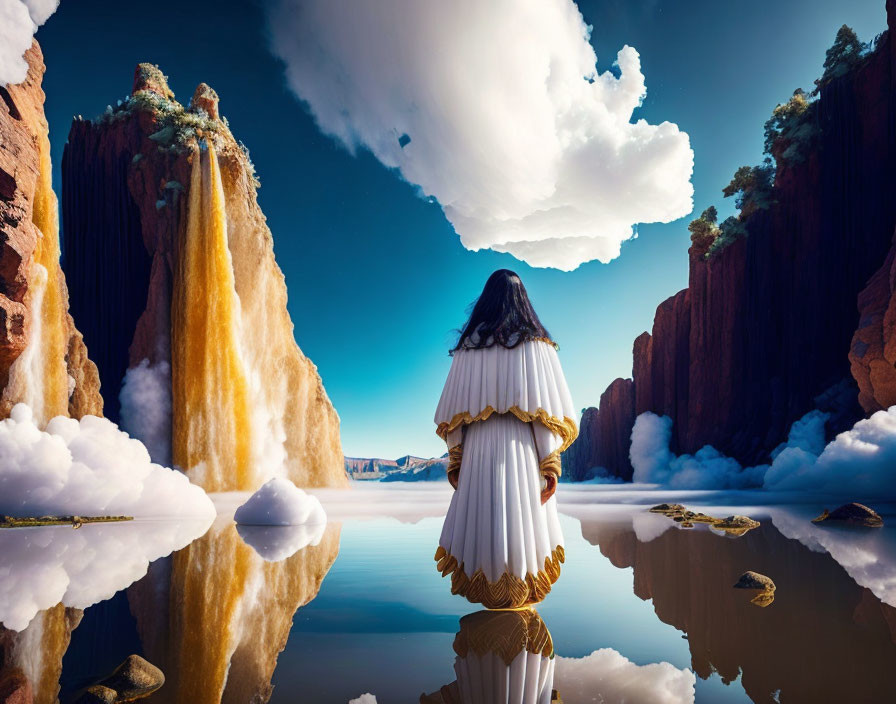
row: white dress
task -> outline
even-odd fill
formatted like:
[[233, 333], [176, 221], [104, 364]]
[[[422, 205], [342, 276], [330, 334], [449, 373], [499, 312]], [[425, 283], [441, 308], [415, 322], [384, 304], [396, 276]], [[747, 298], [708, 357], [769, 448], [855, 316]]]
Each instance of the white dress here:
[[554, 497], [541, 505], [542, 473], [560, 474], [560, 455], [578, 435], [575, 411], [553, 342], [531, 339], [509, 349], [499, 345], [478, 349], [463, 349], [456, 351], [436, 413], [437, 432], [448, 444], [451, 459], [449, 469], [460, 467], [458, 486], [447, 513], [435, 559], [443, 576], [452, 575], [452, 592], [489, 608], [517, 608], [542, 601], [558, 577], [564, 560], [563, 541]]
[[527, 610], [512, 612], [494, 612], [482, 611], [464, 616], [453, 644], [456, 655], [454, 667], [456, 680], [432, 694], [420, 696], [420, 704], [549, 704], [559, 700], [553, 687], [554, 675], [554, 654], [551, 635], [535, 611]]

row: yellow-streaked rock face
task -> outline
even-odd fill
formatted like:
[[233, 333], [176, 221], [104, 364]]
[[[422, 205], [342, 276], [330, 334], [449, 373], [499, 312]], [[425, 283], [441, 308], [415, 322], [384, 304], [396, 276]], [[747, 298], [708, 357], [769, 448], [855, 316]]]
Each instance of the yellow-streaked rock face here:
[[68, 294], [60, 263], [59, 224], [57, 200], [53, 191], [48, 127], [43, 108], [44, 98], [41, 83], [45, 67], [39, 46], [35, 41], [25, 55], [29, 68], [26, 81], [2, 90], [0, 108], [0, 391], [0, 417], [6, 417], [14, 403], [27, 402], [42, 424], [57, 415], [103, 415], [97, 370], [88, 358], [83, 341], [68, 312]]
[[[274, 257], [273, 239], [257, 200], [254, 166], [219, 114], [216, 92], [201, 84], [189, 108], [177, 103], [158, 68], [141, 64], [137, 71], [133, 94], [122, 106], [94, 121], [76, 120], [72, 125], [63, 166], [65, 205], [67, 273], [72, 284], [100, 280], [93, 285], [124, 301], [111, 315], [104, 298], [73, 294], [75, 315], [90, 321], [84, 332], [90, 344], [99, 339], [104, 361], [101, 371], [106, 386], [120, 384], [127, 368], [170, 364], [172, 409], [171, 455], [193, 480], [212, 491], [255, 490], [270, 476], [285, 476], [304, 487], [346, 486], [338, 418], [314, 364], [298, 348], [287, 306], [287, 285]], [[114, 250], [135, 269], [133, 277], [97, 265], [106, 252]], [[99, 224], [84, 217], [84, 211], [109, 209]], [[106, 222], [124, 223], [123, 229], [106, 226]]]

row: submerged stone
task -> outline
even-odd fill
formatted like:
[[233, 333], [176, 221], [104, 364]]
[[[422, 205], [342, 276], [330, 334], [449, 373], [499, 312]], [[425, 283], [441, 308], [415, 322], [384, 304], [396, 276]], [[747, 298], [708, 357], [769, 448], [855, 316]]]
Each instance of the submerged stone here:
[[853, 502], [843, 505], [831, 512], [825, 511], [819, 516], [812, 521], [818, 523], [829, 521], [837, 522], [868, 527], [883, 527], [884, 523], [880, 515], [872, 509], [860, 503]]
[[100, 685], [92, 685], [76, 700], [76, 704], [115, 704], [119, 701], [116, 691], [110, 688]]
[[132, 654], [110, 675], [98, 683], [86, 689], [76, 704], [117, 704], [143, 698], [151, 694], [161, 688], [165, 681], [164, 673], [157, 667], [138, 655]]
[[650, 512], [660, 513], [681, 512], [685, 512], [685, 508], [682, 504], [677, 504], [661, 503], [649, 509]]
[[737, 582], [733, 586], [740, 589], [757, 589], [765, 591], [773, 591], [777, 588], [774, 583], [770, 578], [755, 571], [747, 571], [741, 575]]
[[649, 511], [655, 513], [659, 513], [671, 519], [683, 527], [691, 528], [696, 523], [703, 523], [734, 536], [738, 537], [755, 528], [759, 527], [761, 523], [748, 517], [739, 515], [729, 516], [723, 519], [707, 515], [701, 512], [694, 512], [679, 504], [662, 503], [652, 507]]

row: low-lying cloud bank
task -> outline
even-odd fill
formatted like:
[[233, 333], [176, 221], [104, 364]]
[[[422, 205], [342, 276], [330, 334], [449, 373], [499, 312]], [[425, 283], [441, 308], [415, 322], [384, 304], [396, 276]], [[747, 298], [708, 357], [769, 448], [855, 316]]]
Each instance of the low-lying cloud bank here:
[[59, 0], [0, 0], [0, 86], [21, 83], [26, 79], [28, 67], [23, 55], [31, 45], [32, 39], [37, 30], [55, 11], [59, 4]]
[[201, 488], [191, 483], [184, 474], [153, 463], [144, 445], [130, 437], [107, 419], [90, 416], [78, 420], [62, 417], [53, 418], [42, 431], [35, 423], [31, 411], [25, 404], [18, 404], [12, 410], [10, 417], [0, 422], [0, 514], [17, 516], [68, 515], [94, 516], [109, 515], [126, 515], [136, 517], [179, 517], [214, 518], [215, 510], [211, 501]]
[[446, 0], [440, 3], [411, 0], [275, 0], [267, 5], [272, 51], [283, 60], [289, 87], [307, 104], [319, 127], [353, 153], [361, 147], [439, 203], [466, 248], [505, 251], [534, 266], [571, 270], [589, 260], [609, 261], [619, 255], [621, 243], [632, 237], [635, 223], [670, 222], [691, 212], [693, 155], [688, 136], [668, 121], [654, 126], [643, 120], [631, 121], [647, 92], [638, 52], [626, 45], [617, 53], [613, 71], [598, 72], [590, 30], [573, 0]]
[[793, 424], [787, 441], [773, 452], [771, 464], [745, 468], [732, 458], [724, 456], [711, 446], [705, 446], [693, 455], [676, 456], [668, 449], [673, 420], [649, 412], [639, 415], [633, 428], [630, 456], [634, 470], [633, 478], [635, 482], [656, 483], [680, 489], [731, 489], [757, 487], [778, 491], [811, 490], [855, 497], [872, 496], [880, 499], [896, 497], [896, 410], [895, 406], [856, 423], [853, 428], [838, 435], [828, 445], [824, 444], [824, 424], [828, 416], [816, 409]]

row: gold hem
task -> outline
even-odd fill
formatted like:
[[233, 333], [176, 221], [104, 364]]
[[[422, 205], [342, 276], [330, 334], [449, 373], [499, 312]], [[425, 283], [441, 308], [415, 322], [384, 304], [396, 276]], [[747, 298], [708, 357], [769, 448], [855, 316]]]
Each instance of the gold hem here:
[[521, 611], [481, 611], [466, 615], [460, 620], [460, 629], [455, 638], [453, 646], [455, 653], [462, 658], [466, 658], [471, 653], [481, 658], [490, 653], [495, 653], [508, 667], [522, 651], [548, 658], [554, 657], [554, 652], [551, 634], [537, 612], [529, 607]]
[[470, 577], [465, 573], [463, 563], [460, 563], [441, 546], [437, 550], [434, 558], [443, 577], [451, 575], [451, 593], [463, 596], [473, 603], [479, 603], [489, 609], [503, 609], [516, 608], [541, 602], [551, 590], [552, 586], [560, 576], [561, 569], [560, 565], [565, 561], [565, 552], [563, 546], [558, 545], [545, 560], [544, 569], [535, 574], [527, 573], [524, 579], [506, 572], [495, 582], [490, 582], [480, 568]]

